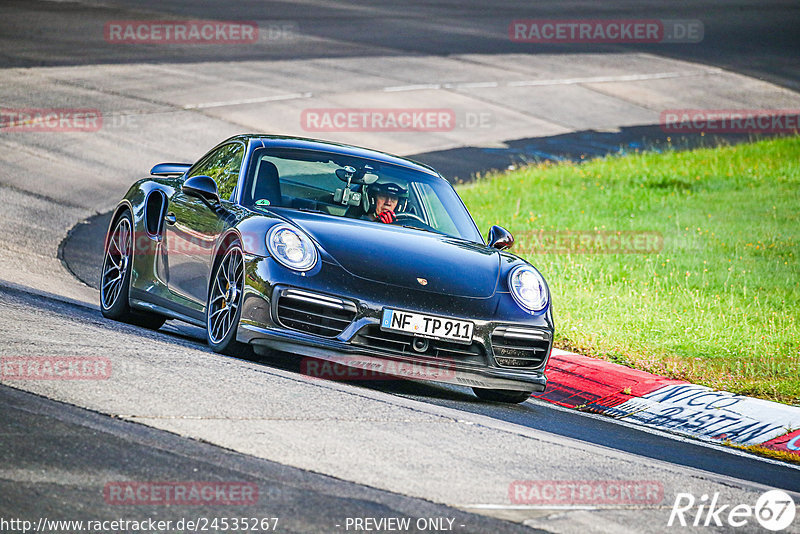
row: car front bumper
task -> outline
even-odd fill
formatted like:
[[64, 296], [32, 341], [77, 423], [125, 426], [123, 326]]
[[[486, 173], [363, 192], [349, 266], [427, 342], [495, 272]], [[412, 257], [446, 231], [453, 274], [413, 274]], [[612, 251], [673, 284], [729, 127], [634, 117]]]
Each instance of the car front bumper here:
[[[326, 265], [312, 276], [303, 276], [284, 268], [269, 258], [249, 257], [245, 289], [237, 340], [259, 347], [292, 353], [357, 369], [356, 373], [338, 376], [327, 375], [322, 377], [357, 380], [378, 374], [410, 379], [427, 380], [480, 388], [538, 392], [544, 391], [547, 383], [544, 371], [552, 346], [553, 325], [550, 313], [533, 316], [518, 309], [509, 294], [497, 294], [489, 299], [478, 299], [444, 296], [428, 291], [389, 287], [384, 284], [356, 279], [338, 266]], [[388, 307], [471, 321], [475, 324], [472, 342], [480, 346], [481, 359], [441, 358], [407, 352], [401, 354], [358, 344], [356, 339], [366, 327], [380, 328], [382, 310]], [[316, 335], [285, 327], [278, 317], [276, 296], [288, 287], [317, 293], [352, 303], [356, 310], [353, 321], [336, 336]], [[533, 368], [510, 368], [499, 365], [492, 349], [491, 336], [500, 327], [517, 327], [545, 333], [550, 341], [541, 364]], [[320, 367], [300, 366], [309, 376]]]

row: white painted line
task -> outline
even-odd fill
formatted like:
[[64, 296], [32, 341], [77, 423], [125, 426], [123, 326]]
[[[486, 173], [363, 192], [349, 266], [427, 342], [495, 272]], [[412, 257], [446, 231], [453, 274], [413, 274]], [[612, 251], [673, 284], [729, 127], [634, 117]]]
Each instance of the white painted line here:
[[462, 83], [444, 84], [443, 88], [485, 88], [498, 87], [500, 84], [497, 82], [472, 82], [468, 83]]
[[612, 76], [603, 76], [561, 79], [541, 80], [517, 81], [508, 83], [508, 87], [537, 86], [568, 85], [587, 83], [604, 83], [615, 82], [638, 81], [698, 76], [709, 74], [719, 74], [723, 69], [706, 69], [701, 71], [681, 72], [668, 72], [645, 74], [636, 74]]
[[313, 95], [309, 92], [304, 93], [295, 93], [287, 94], [236, 100], [212, 102], [195, 104], [190, 104], [183, 106], [183, 109], [202, 109], [233, 106], [276, 101], [282, 101], [309, 98]]
[[609, 76], [581, 77], [575, 78], [513, 81], [504, 83], [494, 81], [433, 84], [418, 84], [384, 87], [383, 92], [396, 92], [426, 90], [476, 88], [490, 88], [503, 86], [512, 87], [568, 85], [590, 83], [625, 82], [700, 76], [710, 74], [718, 74], [724, 71], [718, 68], [707, 68], [699, 71], [681, 71], [644, 74], [636, 74]]
[[705, 440], [723, 439], [743, 445], [759, 445], [800, 427], [800, 408], [769, 401], [748, 397], [693, 384], [673, 384], [662, 387], [643, 396], [631, 399], [605, 411], [607, 415], [621, 417], [640, 424], [655, 427]]
[[385, 92], [395, 92], [410, 91], [432, 89], [436, 90], [442, 88], [442, 84], [417, 84], [415, 85], [398, 86], [386, 87], [382, 90]]
[[599, 510], [601, 507], [594, 505], [577, 505], [573, 506], [567, 505], [512, 505], [490, 504], [468, 504], [464, 505], [454, 505], [457, 507], [463, 509], [505, 510]]
[[800, 472], [800, 465], [793, 464], [766, 457], [759, 456], [742, 450], [726, 446], [718, 442], [702, 440], [677, 433], [671, 430], [630, 422], [605, 415], [581, 411], [561, 406], [542, 400], [532, 398], [527, 401], [542, 407], [611, 423], [667, 439], [714, 450], [736, 456], [744, 457], [754, 461], [780, 466]]
[[591, 511], [598, 510], [647, 509], [653, 509], [672, 508], [672, 506], [658, 505], [515, 505], [493, 504], [467, 504], [463, 505], [457, 504], [452, 506], [465, 510], [469, 509], [484, 510], [587, 510]]

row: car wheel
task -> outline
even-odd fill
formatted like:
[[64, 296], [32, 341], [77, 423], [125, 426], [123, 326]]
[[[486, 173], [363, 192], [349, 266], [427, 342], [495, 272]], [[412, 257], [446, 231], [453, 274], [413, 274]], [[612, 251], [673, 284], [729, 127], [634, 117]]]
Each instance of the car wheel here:
[[241, 314], [241, 306], [244, 284], [244, 260], [241, 246], [235, 241], [229, 245], [221, 259], [216, 265], [211, 282], [206, 310], [206, 320], [207, 340], [210, 347], [216, 352], [238, 357], [247, 357], [252, 356], [252, 350], [249, 345], [236, 341], [236, 334]]
[[162, 316], [153, 314], [149, 315], [132, 311], [129, 304], [128, 295], [132, 270], [133, 248], [133, 222], [130, 212], [125, 210], [117, 220], [112, 232], [108, 238], [105, 251], [100, 284], [100, 297], [101, 311], [104, 316], [111, 319], [153, 329], [159, 329], [167, 319]]
[[517, 404], [525, 401], [531, 396], [531, 392], [492, 389], [476, 388], [472, 388], [477, 397], [483, 400], [496, 402]]

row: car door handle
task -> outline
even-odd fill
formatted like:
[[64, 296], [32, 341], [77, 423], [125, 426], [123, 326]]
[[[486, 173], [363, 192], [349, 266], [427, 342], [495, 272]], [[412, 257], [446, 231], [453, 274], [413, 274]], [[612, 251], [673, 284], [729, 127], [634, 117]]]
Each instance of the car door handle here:
[[171, 212], [166, 215], [165, 215], [164, 219], [167, 224], [172, 225], [176, 223], [177, 219], [174, 213]]

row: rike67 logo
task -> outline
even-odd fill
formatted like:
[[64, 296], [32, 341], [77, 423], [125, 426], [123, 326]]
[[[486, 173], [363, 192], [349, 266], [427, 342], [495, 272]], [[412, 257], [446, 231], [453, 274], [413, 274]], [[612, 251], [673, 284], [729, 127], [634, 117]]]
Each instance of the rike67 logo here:
[[761, 495], [754, 505], [744, 504], [719, 504], [719, 493], [714, 493], [712, 497], [704, 493], [698, 500], [692, 493], [677, 493], [671, 512], [667, 526], [688, 526], [745, 527], [752, 524], [754, 518], [761, 527], [771, 531], [781, 531], [792, 525], [796, 514], [795, 503], [791, 496], [782, 490], [770, 490]]

